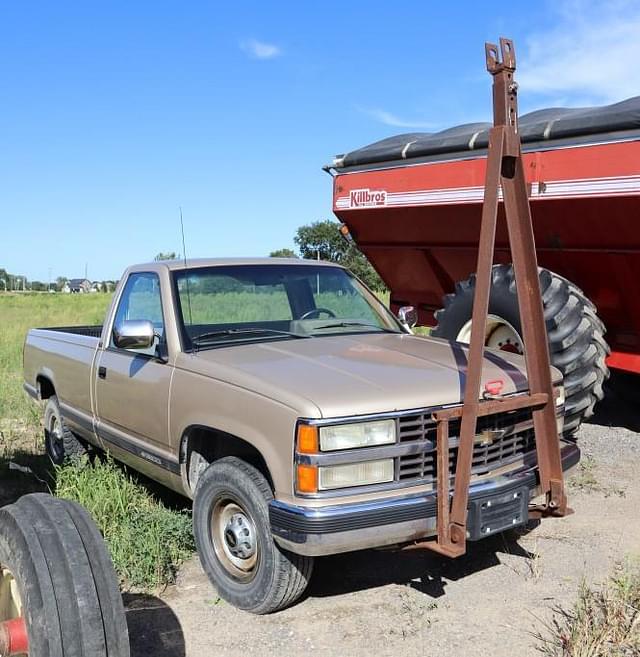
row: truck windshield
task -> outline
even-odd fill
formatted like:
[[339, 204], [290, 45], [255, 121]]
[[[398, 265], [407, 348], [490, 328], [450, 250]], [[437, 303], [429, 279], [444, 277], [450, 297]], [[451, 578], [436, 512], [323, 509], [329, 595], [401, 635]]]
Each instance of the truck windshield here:
[[339, 267], [316, 265], [265, 264], [261, 265], [237, 265], [206, 267], [175, 271], [173, 274], [178, 303], [178, 317], [187, 348], [215, 347], [238, 343], [319, 337], [339, 334], [375, 332], [402, 332], [399, 323], [382, 303], [374, 296], [350, 273]]

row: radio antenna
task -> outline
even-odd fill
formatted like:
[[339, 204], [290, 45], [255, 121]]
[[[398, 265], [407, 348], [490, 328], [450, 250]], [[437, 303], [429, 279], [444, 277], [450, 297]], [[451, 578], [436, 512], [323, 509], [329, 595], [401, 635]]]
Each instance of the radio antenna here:
[[179, 206], [182, 240], [183, 252], [183, 256], [185, 271], [186, 290], [188, 310], [189, 312], [189, 321], [190, 325], [193, 325], [191, 302], [190, 295], [189, 278], [187, 268], [188, 268], [186, 251], [185, 238], [183, 217], [182, 208], [183, 207]]

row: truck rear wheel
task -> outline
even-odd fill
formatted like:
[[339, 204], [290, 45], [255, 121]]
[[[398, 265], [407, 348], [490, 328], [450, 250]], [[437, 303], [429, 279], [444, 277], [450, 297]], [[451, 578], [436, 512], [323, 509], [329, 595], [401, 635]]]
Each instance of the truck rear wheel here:
[[17, 503], [0, 508], [0, 654], [15, 655], [26, 654], [30, 657], [65, 657], [69, 655], [91, 655], [97, 657], [129, 657], [129, 643], [124, 608], [115, 573], [103, 539], [87, 513], [80, 505], [43, 494], [22, 496]]
[[44, 413], [44, 421], [45, 449], [48, 456], [55, 465], [61, 465], [68, 460], [76, 460], [87, 454], [87, 448], [67, 427], [61, 414], [57, 397], [53, 395], [47, 401]]
[[[583, 420], [591, 416], [595, 405], [604, 397], [603, 385], [609, 374], [605, 361], [610, 350], [604, 339], [605, 327], [597, 315], [595, 306], [576, 285], [547, 269], [540, 269], [539, 273], [545, 319], [549, 342], [551, 363], [563, 373], [566, 399], [565, 403], [564, 434], [571, 435], [577, 430]], [[509, 265], [494, 265], [492, 273], [489, 313], [485, 335], [485, 344], [490, 347], [522, 354], [521, 325], [517, 300], [513, 267]], [[444, 307], [435, 313], [437, 325], [432, 332], [432, 336], [469, 343], [475, 281], [475, 274], [468, 279], [456, 284], [455, 292], [444, 297]]]
[[275, 543], [271, 535], [268, 507], [273, 495], [266, 479], [257, 469], [236, 457], [225, 457], [213, 463], [199, 477], [194, 497], [193, 514], [194, 535], [202, 566], [221, 597], [236, 607], [257, 614], [265, 614], [287, 607], [302, 595], [310, 579], [314, 558], [297, 555], [281, 549]]

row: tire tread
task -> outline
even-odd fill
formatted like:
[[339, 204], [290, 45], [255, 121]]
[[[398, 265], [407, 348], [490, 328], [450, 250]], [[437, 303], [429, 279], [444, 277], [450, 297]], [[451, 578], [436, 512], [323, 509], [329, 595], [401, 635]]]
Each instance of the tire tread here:
[[[605, 340], [605, 326], [598, 316], [596, 308], [579, 287], [565, 278], [541, 267], [539, 272], [545, 319], [548, 334], [551, 363], [561, 371], [568, 381], [564, 434], [569, 435], [576, 431], [582, 420], [591, 416], [595, 406], [604, 396], [603, 385], [610, 375], [605, 360], [611, 350]], [[472, 274], [467, 280], [456, 283], [454, 292], [444, 297], [442, 307], [434, 313], [437, 324], [432, 331], [432, 336], [455, 340], [459, 330], [456, 325], [464, 315], [464, 321], [470, 320], [476, 277]], [[517, 309], [515, 277], [512, 265], [499, 264], [493, 267], [491, 296], [498, 295]]]

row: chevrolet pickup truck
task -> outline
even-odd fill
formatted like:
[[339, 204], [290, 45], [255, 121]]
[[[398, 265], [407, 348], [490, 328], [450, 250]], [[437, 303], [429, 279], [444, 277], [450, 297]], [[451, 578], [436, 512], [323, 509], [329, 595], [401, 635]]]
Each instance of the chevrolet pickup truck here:
[[[103, 326], [83, 326], [29, 330], [24, 351], [24, 388], [43, 405], [46, 448], [53, 461], [60, 462], [90, 448], [104, 450], [136, 470], [193, 499], [194, 534], [202, 565], [221, 596], [241, 609], [264, 614], [292, 604], [306, 588], [316, 556], [407, 543], [436, 534], [434, 410], [462, 404], [467, 353], [465, 344], [411, 334], [413, 308], [401, 308], [398, 319], [349, 271], [328, 262], [276, 259], [222, 259], [158, 262], [131, 267], [124, 273]], [[527, 522], [527, 505], [538, 493], [535, 443], [529, 409], [478, 419], [474, 450], [467, 538], [473, 540]], [[483, 367], [483, 386], [506, 397], [527, 392], [525, 360], [517, 354], [486, 349]], [[561, 442], [564, 470], [578, 463], [580, 452], [574, 441]], [[562, 375], [553, 369], [559, 427], [563, 409]], [[451, 425], [450, 461], [453, 469], [457, 455], [456, 424]], [[491, 523], [477, 510], [489, 507]]]

